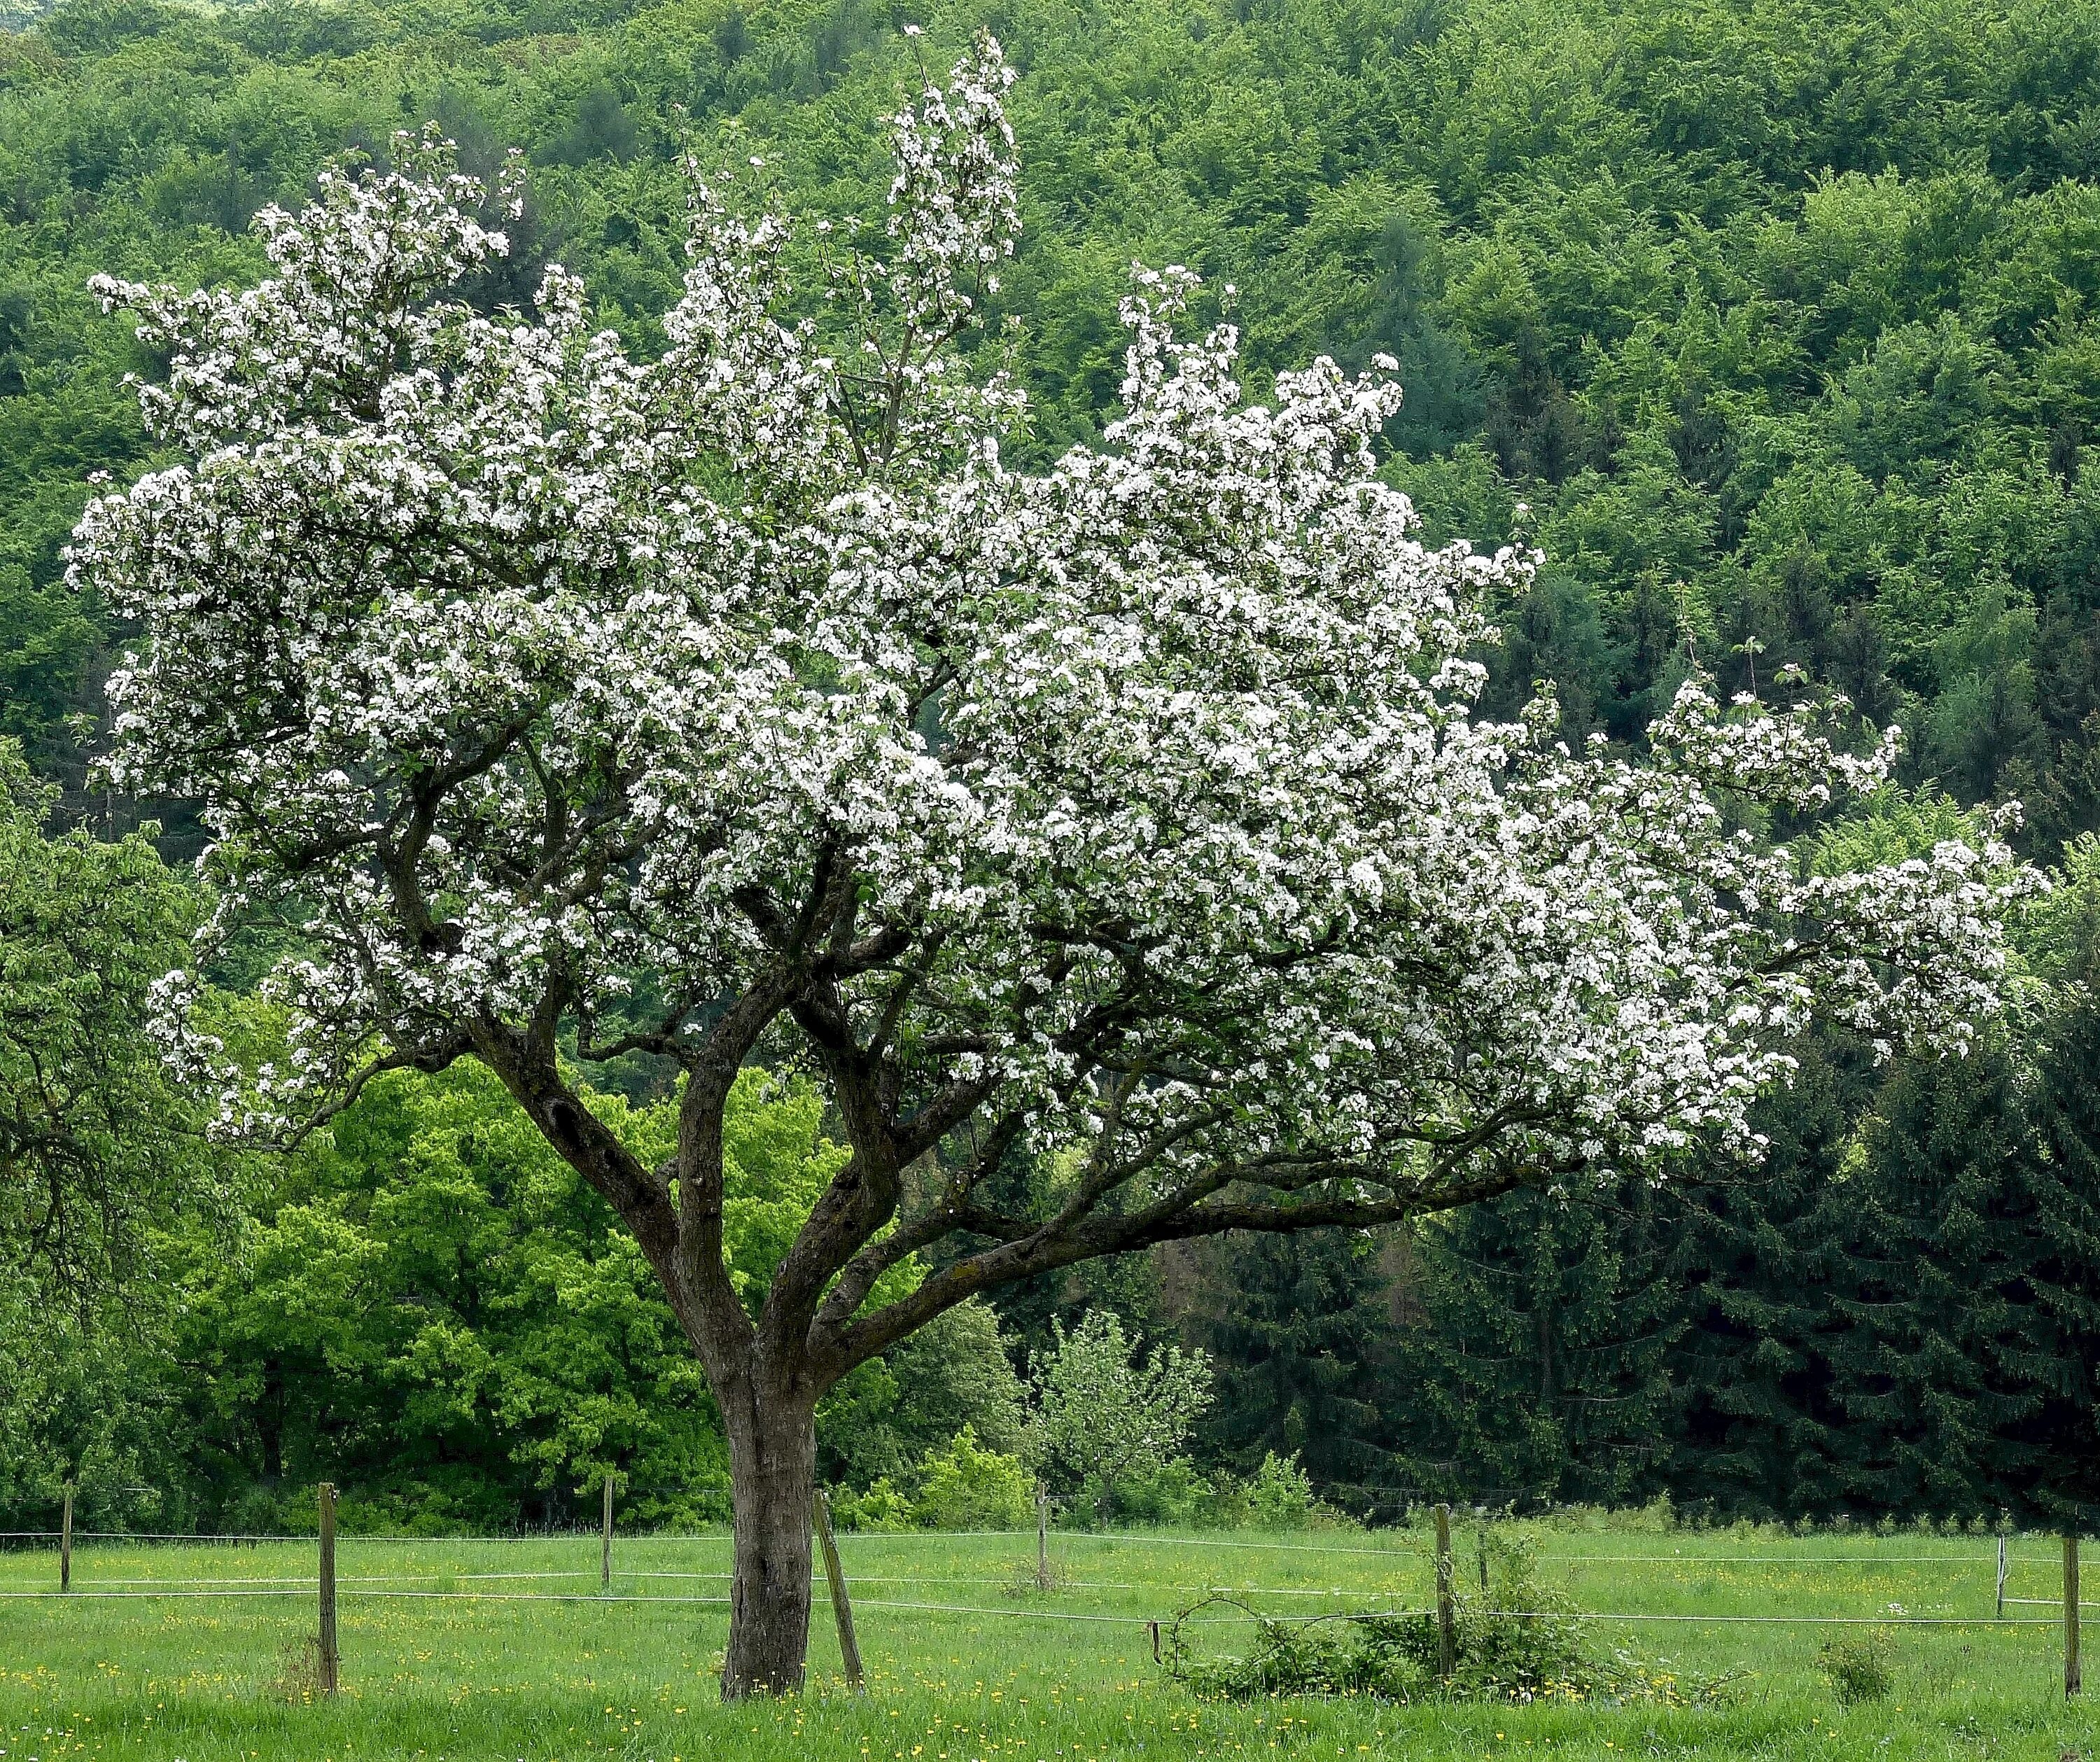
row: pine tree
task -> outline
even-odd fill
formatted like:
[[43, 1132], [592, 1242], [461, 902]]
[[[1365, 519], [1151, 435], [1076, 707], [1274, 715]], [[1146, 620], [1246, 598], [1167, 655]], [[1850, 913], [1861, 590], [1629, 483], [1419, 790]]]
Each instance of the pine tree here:
[[1296, 1455], [1322, 1498], [1350, 1510], [1369, 1512], [1398, 1503], [1406, 1491], [1391, 1447], [1395, 1325], [1387, 1237], [1374, 1234], [1314, 1234], [1294, 1237], [1251, 1236], [1207, 1246], [1168, 1290], [1187, 1305], [1187, 1325], [1216, 1362], [1216, 1398], [1203, 1427], [1203, 1444], [1237, 1473], [1251, 1476], [1268, 1454]]
[[1824, 1433], [1835, 1504], [1860, 1513], [1974, 1518], [1991, 1514], [2033, 1478], [2036, 1448], [2027, 1436], [2042, 1398], [2036, 1369], [2037, 1319], [2032, 1275], [2045, 1239], [2010, 1050], [1994, 1041], [1961, 1062], [1901, 1067], [1891, 1078], [1830, 1190], [1828, 1212], [1837, 1235], [1830, 1292], [1832, 1398], [1848, 1423]]
[[1855, 1049], [1834, 1038], [1806, 1040], [1794, 1049], [1799, 1068], [1792, 1087], [1761, 1107], [1757, 1124], [1771, 1142], [1762, 1167], [1712, 1184], [1673, 1189], [1664, 1279], [1683, 1307], [1686, 1325], [1670, 1349], [1668, 1368], [1674, 1387], [1666, 1483], [1681, 1503], [1718, 1512], [1802, 1516], [1830, 1508], [1832, 1431], [1843, 1420], [1831, 1397], [1830, 1321], [1824, 1294], [1835, 1269], [1831, 1221], [1832, 1190], [1859, 1112], [1872, 1095], [1873, 1070]]
[[1620, 1502], [1643, 1495], [1653, 1483], [1669, 1393], [1665, 1361], [1682, 1323], [1673, 1295], [1661, 1280], [1655, 1194], [1643, 1184], [1628, 1182], [1612, 1192], [1577, 1199], [1529, 1190], [1425, 1227], [1417, 1234], [1411, 1295], [1420, 1319], [1402, 1338], [1402, 1434], [1416, 1479], [1423, 1490], [1486, 1503]]
[[2037, 1244], [2027, 1280], [2032, 1296], [2022, 1339], [2006, 1364], [2035, 1391], [2036, 1399], [2017, 1436], [2030, 1453], [2016, 1508], [2036, 1521], [2089, 1530], [2100, 1524], [2100, 1005], [2089, 978], [2076, 1004], [2063, 1013], [2043, 1044], [2034, 1103], [2036, 1141], [2028, 1168]]

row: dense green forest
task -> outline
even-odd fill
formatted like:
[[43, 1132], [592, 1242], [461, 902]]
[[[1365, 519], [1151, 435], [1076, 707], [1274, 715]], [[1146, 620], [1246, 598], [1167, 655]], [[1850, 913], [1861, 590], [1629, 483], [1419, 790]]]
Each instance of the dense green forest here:
[[[531, 194], [488, 305], [527, 299], [549, 260], [581, 272], [608, 323], [646, 351], [679, 282], [685, 149], [838, 210], [879, 212], [888, 173], [872, 117], [980, 21], [1012, 56], [1026, 235], [999, 303], [1044, 456], [1113, 417], [1130, 263], [1189, 263], [1244, 325], [1255, 378], [1318, 355], [1397, 357], [1407, 401], [1384, 444], [1432, 537], [1536, 542], [1547, 563], [1503, 620], [1487, 709], [1512, 712], [1542, 675], [1556, 681], [1567, 735], [1631, 743], [1690, 664], [1767, 697], [1825, 683], [1908, 734], [1902, 782], [1914, 815], [2019, 800], [2023, 852], [2064, 882], [2021, 930], [2022, 974], [2009, 1024], [1958, 1065], [1885, 1066], [1838, 1034], [1802, 1044], [1799, 1081], [1767, 1106], [1768, 1159], [1643, 1189], [1515, 1197], [1404, 1234], [1217, 1243], [1101, 1268], [964, 1313], [841, 1387], [822, 1420], [826, 1473], [853, 1487], [900, 1477], [965, 1423], [995, 1445], [1017, 1422], [1021, 1355], [1089, 1305], [1210, 1352], [1220, 1382], [1197, 1460], [1242, 1478], [1294, 1451], [1334, 1504], [1374, 1515], [1429, 1493], [1500, 1502], [1648, 1500], [1794, 1517], [2089, 1512], [2100, 1352], [2100, 7], [1968, 0], [1010, 0], [995, 6], [708, 0], [316, 0], [205, 10], [143, 0], [71, 0], [41, 15], [1, 4], [0, 238], [0, 726], [56, 795], [8, 772], [11, 837], [117, 836], [151, 819], [170, 861], [192, 853], [182, 803], [122, 802], [93, 784], [99, 686], [126, 634], [64, 583], [65, 542], [95, 475], [150, 463], [126, 376], [160, 365], [85, 290], [95, 271], [198, 284], [253, 277], [256, 210], [301, 201], [324, 160], [435, 118], [478, 171], [523, 148]], [[53, 1303], [25, 1270], [0, 1287], [0, 1525], [41, 1521], [68, 1477], [109, 1523], [240, 1528], [300, 1521], [305, 1487], [332, 1474], [389, 1522], [560, 1522], [609, 1467], [641, 1521], [688, 1521], [724, 1509], [723, 1446], [696, 1367], [609, 1212], [512, 1119], [494, 1085], [465, 1072], [390, 1080], [296, 1157], [221, 1161], [182, 1211], [111, 1235], [152, 1274], [118, 1309]], [[827, 1145], [814, 1099], [752, 1083], [739, 1253], [757, 1270]], [[1131, 1516], [1187, 1514], [1188, 1478], [1123, 1490]], [[638, 1074], [633, 1130], [664, 1130]]]

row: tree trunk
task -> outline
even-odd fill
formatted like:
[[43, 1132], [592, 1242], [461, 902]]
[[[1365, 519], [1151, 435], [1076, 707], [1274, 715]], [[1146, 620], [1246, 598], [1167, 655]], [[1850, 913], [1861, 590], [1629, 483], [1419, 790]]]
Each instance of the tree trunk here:
[[729, 1428], [735, 1534], [730, 1623], [722, 1678], [723, 1698], [797, 1691], [804, 1685], [812, 1584], [812, 1500], [815, 1457], [813, 1408], [792, 1398], [755, 1400]]

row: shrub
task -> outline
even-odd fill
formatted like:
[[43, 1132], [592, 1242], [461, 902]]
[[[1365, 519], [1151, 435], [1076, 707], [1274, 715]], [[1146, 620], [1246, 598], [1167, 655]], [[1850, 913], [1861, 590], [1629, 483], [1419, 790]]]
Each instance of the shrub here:
[[1249, 1526], [1253, 1521], [1249, 1484], [1222, 1470], [1209, 1477], [1208, 1493], [1193, 1515], [1196, 1521], [1209, 1528], [1229, 1530]]
[[1304, 1619], [1273, 1618], [1221, 1594], [1194, 1607], [1224, 1605], [1242, 1609], [1254, 1621], [1255, 1642], [1246, 1654], [1194, 1659], [1186, 1648], [1182, 1623], [1194, 1609], [1177, 1618], [1164, 1663], [1171, 1673], [1201, 1693], [1239, 1699], [1274, 1694], [1350, 1693], [1403, 1702], [1432, 1697], [1462, 1700], [1530, 1702], [1552, 1699], [1675, 1705], [1715, 1702], [1724, 1697], [1734, 1677], [1703, 1678], [1678, 1672], [1665, 1660], [1643, 1660], [1620, 1650], [1600, 1655], [1589, 1652], [1575, 1608], [1564, 1595], [1536, 1582], [1534, 1543], [1520, 1535], [1491, 1544], [1499, 1571], [1490, 1596], [1457, 1598], [1454, 1671], [1448, 1681], [1439, 1679], [1440, 1636], [1432, 1613], [1346, 1613]]
[[1864, 1636], [1840, 1637], [1826, 1642], [1819, 1652], [1818, 1662], [1841, 1706], [1847, 1707], [1873, 1703], [1886, 1698], [1894, 1686], [1894, 1671], [1886, 1636], [1872, 1631]]
[[[1529, 1699], [1553, 1693], [1596, 1694], [1602, 1689], [1604, 1666], [1586, 1658], [1582, 1627], [1574, 1604], [1564, 1593], [1540, 1583], [1537, 1575], [1538, 1543], [1520, 1530], [1496, 1530], [1488, 1539], [1492, 1570], [1490, 1591], [1457, 1598], [1457, 1666], [1453, 1684], [1468, 1694], [1487, 1698]], [[1418, 1617], [1410, 1634], [1416, 1655], [1434, 1669], [1438, 1656], [1435, 1618]]]
[[[1429, 1664], [1424, 1667], [1405, 1629], [1412, 1618], [1349, 1615], [1295, 1620], [1271, 1618], [1248, 1610], [1255, 1625], [1254, 1643], [1245, 1656], [1226, 1654], [1198, 1660], [1189, 1656], [1178, 1618], [1163, 1661], [1169, 1671], [1201, 1694], [1238, 1699], [1295, 1694], [1365, 1694], [1404, 1702], [1418, 1698], [1436, 1689], [1433, 1636]], [[1222, 1605], [1246, 1609], [1235, 1600], [1219, 1596], [1182, 1614]]]
[[1305, 1527], [1312, 1517], [1314, 1504], [1312, 1485], [1295, 1451], [1287, 1458], [1280, 1458], [1272, 1451], [1265, 1456], [1248, 1491], [1248, 1506], [1252, 1522], [1264, 1529], [1290, 1530]]
[[1186, 1458], [1177, 1458], [1126, 1474], [1117, 1481], [1112, 1495], [1105, 1495], [1096, 1478], [1091, 1477], [1082, 1485], [1074, 1513], [1083, 1518], [1100, 1513], [1105, 1499], [1110, 1521], [1162, 1526], [1185, 1526], [1205, 1521], [1213, 1490], [1206, 1478]]
[[833, 1498], [832, 1511], [836, 1526], [841, 1530], [867, 1532], [901, 1533], [914, 1528], [913, 1504], [885, 1477], [878, 1478], [865, 1492], [857, 1494], [848, 1489], [840, 1490]]
[[1032, 1522], [1033, 1490], [1030, 1477], [1018, 1459], [980, 1447], [973, 1427], [965, 1424], [944, 1451], [929, 1452], [920, 1464], [920, 1490], [911, 1511], [919, 1527], [956, 1530], [1022, 1529]]

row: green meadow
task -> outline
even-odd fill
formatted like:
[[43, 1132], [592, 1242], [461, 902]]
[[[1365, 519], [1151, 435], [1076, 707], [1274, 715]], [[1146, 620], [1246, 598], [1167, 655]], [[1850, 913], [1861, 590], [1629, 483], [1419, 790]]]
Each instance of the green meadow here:
[[[1424, 1605], [1433, 1592], [1432, 1556], [1423, 1530], [1278, 1536], [1054, 1535], [1057, 1589], [1036, 1590], [1033, 1535], [857, 1535], [840, 1539], [870, 1679], [864, 1698], [849, 1694], [820, 1586], [807, 1694], [725, 1709], [713, 1694], [729, 1543], [721, 1535], [620, 1539], [610, 1596], [601, 1592], [597, 1537], [496, 1542], [344, 1539], [339, 1548], [342, 1692], [332, 1703], [313, 1694], [314, 1544], [80, 1544], [69, 1597], [55, 1596], [55, 1553], [41, 1548], [0, 1556], [0, 1760], [15, 1762], [105, 1755], [213, 1762], [397, 1758], [657, 1762], [813, 1756], [907, 1762], [1187, 1756], [2047, 1758], [2096, 1754], [2100, 1717], [2063, 1698], [2057, 1612], [2015, 1603], [1996, 1621], [1995, 1545], [1991, 1538], [1630, 1529], [1538, 1526], [1539, 1579], [1595, 1614], [1595, 1644], [1635, 1654], [1661, 1679], [1736, 1675], [1718, 1704], [1396, 1704], [1317, 1696], [1235, 1702], [1198, 1698], [1154, 1664], [1150, 1627], [1218, 1588], [1273, 1614]], [[1885, 1699], [1846, 1709], [1818, 1660], [1833, 1636], [1880, 1632], [1893, 1673]], [[2059, 1595], [2056, 1544], [2041, 1537], [2014, 1543], [2011, 1597]], [[1187, 1630], [1198, 1653], [1246, 1646], [1245, 1621], [1219, 1620]], [[1460, 1582], [1476, 1571], [1476, 1533], [1462, 1526], [1454, 1542]]]

